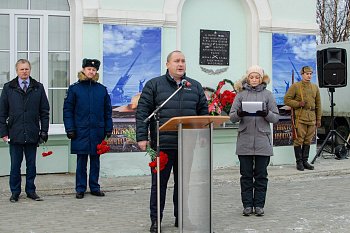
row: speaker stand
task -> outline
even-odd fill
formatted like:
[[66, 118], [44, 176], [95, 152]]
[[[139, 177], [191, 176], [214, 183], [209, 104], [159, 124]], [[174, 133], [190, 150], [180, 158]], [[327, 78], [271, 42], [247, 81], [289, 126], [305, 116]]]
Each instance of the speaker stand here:
[[323, 150], [324, 152], [324, 148], [329, 139], [331, 139], [331, 151], [327, 151], [331, 154], [334, 154], [335, 144], [334, 146], [336, 136], [337, 136], [345, 143], [343, 144], [348, 143], [346, 139], [337, 132], [334, 128], [334, 103], [333, 94], [335, 91], [335, 89], [333, 88], [329, 88], [329, 92], [331, 93], [331, 123], [330, 127], [331, 126], [330, 130], [320, 148], [315, 156], [312, 161], [311, 164], [313, 164], [320, 155]]

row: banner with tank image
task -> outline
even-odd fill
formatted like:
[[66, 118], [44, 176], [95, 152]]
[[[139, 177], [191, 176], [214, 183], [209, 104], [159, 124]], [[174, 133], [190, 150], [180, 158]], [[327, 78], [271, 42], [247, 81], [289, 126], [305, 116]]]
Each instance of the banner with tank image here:
[[138, 100], [144, 86], [147, 81], [154, 77], [160, 76], [161, 70], [161, 28], [157, 27], [132, 26], [118, 25], [107, 25], [106, 23], [103, 27], [103, 84], [106, 86], [111, 99], [114, 130], [112, 136], [109, 140], [111, 147], [111, 152], [135, 152], [140, 151], [136, 143], [128, 140], [128, 135], [135, 133], [135, 116]]
[[[280, 114], [280, 121], [273, 126], [273, 142], [274, 146], [285, 146], [293, 144], [292, 136], [291, 113], [290, 108], [284, 104], [284, 96], [288, 89], [292, 84], [294, 78], [294, 82], [298, 82], [302, 79], [300, 71], [303, 66], [311, 66], [314, 70], [311, 82], [317, 83], [316, 70], [316, 35], [287, 34], [273, 33], [272, 38], [272, 73], [273, 83], [272, 90], [279, 108]], [[315, 143], [315, 137], [312, 142]]]

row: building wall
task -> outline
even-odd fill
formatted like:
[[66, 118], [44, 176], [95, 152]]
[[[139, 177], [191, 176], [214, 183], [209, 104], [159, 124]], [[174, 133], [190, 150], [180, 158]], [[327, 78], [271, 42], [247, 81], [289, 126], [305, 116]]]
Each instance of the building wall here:
[[[241, 1], [223, 0], [219, 2], [223, 4], [218, 5], [216, 1], [206, 0], [199, 1], [195, 0], [186, 0], [182, 8], [181, 17], [181, 23], [178, 28], [181, 34], [181, 49], [186, 56], [187, 66], [187, 74], [201, 82], [202, 86], [216, 87], [219, 81], [225, 78], [235, 81], [240, 79], [247, 66], [247, 56], [246, 49], [248, 45], [247, 40], [247, 31], [246, 26], [247, 22], [244, 9], [242, 5]], [[202, 67], [214, 70], [224, 68], [221, 66], [203, 66], [199, 65], [200, 29], [220, 30], [225, 31], [230, 31], [230, 61], [229, 69], [224, 73], [217, 75], [211, 75], [206, 73], [201, 70]]]
[[[71, 32], [71, 83], [76, 82], [76, 74], [81, 68], [81, 61], [83, 57], [94, 57], [102, 60], [103, 50], [103, 41], [102, 32], [103, 24], [140, 25], [162, 26], [162, 73], [165, 72], [166, 55], [172, 50], [179, 49], [185, 53], [187, 61], [187, 74], [201, 82], [205, 86], [215, 87], [219, 81], [225, 78], [235, 81], [243, 75], [247, 67], [253, 64], [260, 64], [268, 74], [272, 74], [272, 64], [271, 59], [272, 51], [272, 32], [313, 34], [317, 34], [316, 15], [316, 0], [296, 0], [292, 2], [276, 0], [223, 0], [217, 1], [201, 0], [69, 0], [71, 8], [71, 19], [72, 23]], [[206, 29], [230, 31], [230, 65], [227, 71], [219, 75], [209, 75], [201, 70], [199, 63], [199, 29]], [[148, 159], [143, 153], [112, 153], [101, 156], [101, 176], [121, 176], [149, 174]], [[69, 142], [65, 137], [65, 133], [62, 127], [51, 135], [48, 143], [56, 152], [52, 158], [43, 158], [38, 155], [38, 171], [42, 173], [57, 172], [75, 172], [75, 155], [69, 156]], [[221, 129], [214, 132], [214, 167], [221, 167], [237, 165], [238, 161], [235, 153], [236, 129]], [[294, 164], [293, 147], [274, 147], [275, 155], [270, 162], [274, 165], [287, 164]], [[0, 160], [0, 175], [6, 175], [9, 171], [9, 162], [8, 149], [5, 144], [0, 144], [0, 152], [3, 156]], [[215, 70], [221, 67], [208, 67]], [[312, 147], [311, 155], [316, 149]], [[99, 74], [104, 74], [102, 68]]]

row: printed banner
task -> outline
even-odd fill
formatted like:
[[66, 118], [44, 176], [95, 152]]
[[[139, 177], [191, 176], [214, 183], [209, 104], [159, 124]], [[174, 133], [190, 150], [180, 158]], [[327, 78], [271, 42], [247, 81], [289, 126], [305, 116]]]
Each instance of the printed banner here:
[[317, 82], [316, 71], [316, 36], [314, 35], [286, 34], [274, 33], [272, 37], [272, 63], [273, 93], [276, 99], [277, 105], [278, 105], [281, 117], [280, 122], [274, 125], [273, 130], [274, 146], [281, 146], [292, 145], [293, 143], [291, 136], [291, 123], [290, 108], [284, 105], [284, 96], [289, 87], [292, 85], [292, 76], [294, 71], [294, 83], [302, 80], [300, 71], [303, 66], [311, 66], [314, 71], [313, 76], [311, 81], [315, 83]]
[[113, 134], [109, 141], [111, 145], [111, 152], [121, 152], [140, 151], [136, 144], [127, 138], [125, 131], [135, 130], [135, 113], [139, 97], [146, 82], [150, 79], [154, 77], [160, 76], [161, 70], [161, 28], [157, 27], [127, 26], [115, 25], [103, 25], [103, 83], [107, 88], [110, 95], [113, 108], [113, 119], [114, 129]]

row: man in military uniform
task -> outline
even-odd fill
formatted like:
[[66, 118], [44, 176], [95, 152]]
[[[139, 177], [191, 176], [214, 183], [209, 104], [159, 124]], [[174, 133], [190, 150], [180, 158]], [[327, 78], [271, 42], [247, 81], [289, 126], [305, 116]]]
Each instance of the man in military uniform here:
[[297, 170], [303, 171], [305, 169], [313, 170], [315, 168], [308, 163], [309, 152], [310, 148], [311, 141], [315, 134], [316, 128], [321, 126], [321, 104], [319, 88], [316, 84], [311, 83], [311, 79], [313, 71], [311, 66], [304, 66], [301, 70], [302, 80], [299, 82], [293, 84], [288, 90], [284, 97], [284, 103], [294, 109], [295, 115], [295, 122], [294, 122], [297, 133], [297, 135], [293, 142], [294, 146], [294, 150], [296, 159], [296, 166]]

